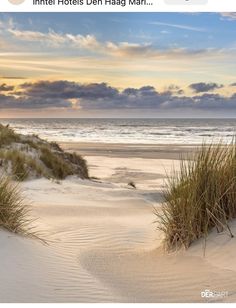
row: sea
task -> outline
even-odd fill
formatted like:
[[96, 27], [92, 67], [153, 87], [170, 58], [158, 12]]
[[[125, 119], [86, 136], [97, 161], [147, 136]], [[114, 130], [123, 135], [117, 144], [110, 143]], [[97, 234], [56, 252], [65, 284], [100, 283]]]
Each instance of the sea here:
[[40, 137], [49, 141], [64, 142], [91, 142], [114, 143], [143, 144], [196, 144], [218, 142], [230, 142], [236, 136], [236, 119], [162, 119], [99, 119], [85, 118], [76, 119], [72, 118], [68, 119], [62, 119], [48, 118], [40, 119], [0, 119], [0, 123], [5, 125], [8, 124], [17, 132], [24, 134], [36, 134]]

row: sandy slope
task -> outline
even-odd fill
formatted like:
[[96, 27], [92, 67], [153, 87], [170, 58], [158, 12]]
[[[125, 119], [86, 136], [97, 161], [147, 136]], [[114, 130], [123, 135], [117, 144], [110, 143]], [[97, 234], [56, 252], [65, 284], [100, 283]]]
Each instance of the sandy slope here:
[[[227, 234], [219, 235], [213, 234], [209, 237], [205, 258], [203, 252], [203, 246], [201, 242], [196, 243], [186, 252], [167, 254], [160, 249], [161, 236], [155, 229], [153, 212], [153, 206], [158, 206], [165, 170], [169, 172], [173, 165], [173, 161], [167, 160], [116, 157], [116, 159], [104, 156], [89, 156], [88, 160], [91, 170], [91, 175], [101, 178], [102, 183], [70, 178], [58, 184], [43, 179], [26, 182], [22, 185], [25, 196], [32, 201], [33, 217], [41, 217], [37, 222], [37, 228], [43, 231], [43, 236], [49, 240], [46, 246], [37, 241], [15, 236], [4, 231], [0, 231], [0, 258], [3, 263], [0, 269], [0, 299], [4, 302], [121, 302], [179, 302], [183, 301], [192, 302], [207, 301], [199, 295], [205, 288], [214, 291], [228, 291], [229, 295], [219, 301], [236, 301], [236, 267], [234, 262], [236, 255], [236, 239], [230, 239]], [[136, 182], [138, 190], [129, 189], [126, 184], [131, 180]], [[236, 223], [231, 226], [236, 235]]]

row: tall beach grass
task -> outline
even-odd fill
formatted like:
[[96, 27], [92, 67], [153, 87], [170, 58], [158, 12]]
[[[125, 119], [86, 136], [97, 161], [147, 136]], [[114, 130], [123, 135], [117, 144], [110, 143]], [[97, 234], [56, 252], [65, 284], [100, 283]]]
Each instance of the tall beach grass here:
[[9, 178], [1, 176], [0, 179], [0, 227], [12, 232], [24, 235], [32, 236], [33, 237], [37, 235], [32, 231], [32, 229], [30, 226], [31, 220], [27, 217], [29, 217], [29, 213], [28, 206], [23, 199], [19, 190], [18, 185], [9, 180]]
[[164, 203], [161, 211], [154, 211], [157, 217], [158, 229], [164, 232], [165, 239], [164, 240], [165, 245], [168, 250], [177, 249], [181, 247], [187, 248], [195, 241], [200, 238], [206, 238], [210, 231], [215, 228], [219, 232], [226, 231], [233, 238], [228, 222], [232, 219], [236, 218], [236, 143], [234, 139], [232, 143], [225, 145], [220, 144], [202, 145], [193, 156], [186, 159], [182, 159], [180, 163], [180, 170], [175, 172], [168, 180], [167, 187], [163, 193]]

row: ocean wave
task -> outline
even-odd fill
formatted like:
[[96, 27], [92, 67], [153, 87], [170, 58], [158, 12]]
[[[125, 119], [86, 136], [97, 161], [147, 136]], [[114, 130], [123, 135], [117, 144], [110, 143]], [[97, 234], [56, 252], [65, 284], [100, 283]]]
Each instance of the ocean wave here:
[[112, 142], [116, 143], [123, 142], [127, 143], [162, 144], [175, 143], [199, 144], [203, 142], [209, 142], [221, 140], [228, 142], [236, 135], [236, 120], [228, 119], [150, 119], [26, 119], [6, 120], [0, 120], [1, 124], [8, 124], [20, 133], [27, 134], [36, 134], [43, 138], [51, 141], [64, 142], [68, 141], [73, 142]]

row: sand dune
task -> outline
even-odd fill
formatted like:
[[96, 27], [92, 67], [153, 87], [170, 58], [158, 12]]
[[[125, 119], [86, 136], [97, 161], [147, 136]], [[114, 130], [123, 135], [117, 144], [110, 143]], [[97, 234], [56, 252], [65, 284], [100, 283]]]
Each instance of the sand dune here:
[[[236, 256], [235, 247], [236, 241], [225, 234], [218, 235], [213, 232], [208, 239], [205, 257], [201, 240], [186, 251], [168, 254], [161, 249], [162, 235], [156, 231], [152, 206], [159, 206], [161, 190], [163, 186], [163, 180], [173, 165], [173, 161], [167, 160], [136, 158], [114, 158], [103, 156], [87, 156], [92, 176], [100, 177], [99, 181], [80, 180], [73, 177], [58, 183], [42, 179], [25, 182], [21, 185], [25, 196], [32, 204], [32, 215], [39, 218], [35, 223], [42, 232], [42, 236], [48, 240], [48, 246], [38, 241], [16, 236], [4, 231], [0, 232], [0, 257], [3, 263], [0, 269], [0, 297], [2, 302], [186, 302], [227, 301], [232, 302], [236, 300], [236, 267], [232, 261]], [[201, 298], [201, 292], [206, 289], [217, 291], [228, 291], [228, 296], [223, 298]], [[138, 189], [132, 189], [127, 186], [129, 180], [135, 181]], [[236, 224], [232, 224], [232, 229], [236, 235]]]

